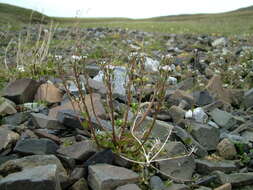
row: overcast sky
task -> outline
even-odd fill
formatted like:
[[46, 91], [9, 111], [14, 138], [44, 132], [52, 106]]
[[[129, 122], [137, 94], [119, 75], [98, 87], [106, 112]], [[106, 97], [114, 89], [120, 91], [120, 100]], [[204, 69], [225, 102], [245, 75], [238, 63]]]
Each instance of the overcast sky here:
[[253, 5], [253, 0], [0, 0], [0, 2], [7, 3], [24, 7], [33, 9], [44, 13], [49, 16], [72, 17], [77, 15], [80, 17], [117, 17], [140, 18], [144, 18], [158, 16], [179, 14], [198, 13], [210, 13], [223, 12], [233, 10], [239, 8], [248, 6]]

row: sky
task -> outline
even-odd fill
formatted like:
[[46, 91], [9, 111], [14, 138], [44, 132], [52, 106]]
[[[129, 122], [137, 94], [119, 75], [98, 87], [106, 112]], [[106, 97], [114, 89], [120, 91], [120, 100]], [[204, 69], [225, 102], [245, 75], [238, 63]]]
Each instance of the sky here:
[[158, 16], [174, 15], [179, 14], [204, 13], [216, 13], [229, 11], [234, 10], [239, 8], [253, 5], [253, 0], [0, 0], [1, 3], [6, 3], [21, 6], [26, 8], [30, 8], [41, 12], [49, 16], [70, 17], [117, 17], [140, 18], [146, 18]]

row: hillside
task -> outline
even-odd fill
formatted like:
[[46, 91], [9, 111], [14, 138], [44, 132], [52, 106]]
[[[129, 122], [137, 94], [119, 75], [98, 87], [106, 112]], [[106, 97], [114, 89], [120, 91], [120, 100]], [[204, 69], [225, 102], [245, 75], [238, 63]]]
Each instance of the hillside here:
[[49, 19], [50, 18], [36, 11], [29, 9], [19, 7], [7, 4], [0, 3], [0, 26], [3, 25], [9, 24], [12, 25], [17, 25], [30, 23], [48, 23]]

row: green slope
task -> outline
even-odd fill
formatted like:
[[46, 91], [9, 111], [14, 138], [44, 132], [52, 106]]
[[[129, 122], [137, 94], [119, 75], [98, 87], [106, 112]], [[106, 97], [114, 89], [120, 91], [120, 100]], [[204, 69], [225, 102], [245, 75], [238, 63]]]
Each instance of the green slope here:
[[32, 9], [27, 9], [11, 5], [7, 4], [0, 3], [0, 26], [2, 26], [8, 24], [13, 25], [17, 25], [29, 23], [48, 23], [50, 18], [36, 11], [30, 10]]

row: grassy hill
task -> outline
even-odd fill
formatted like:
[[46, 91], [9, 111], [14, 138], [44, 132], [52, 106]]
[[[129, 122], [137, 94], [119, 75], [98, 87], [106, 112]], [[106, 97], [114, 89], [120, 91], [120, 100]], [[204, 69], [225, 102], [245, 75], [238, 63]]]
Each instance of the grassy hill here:
[[16, 26], [23, 24], [32, 23], [48, 23], [50, 18], [36, 11], [30, 10], [32, 9], [27, 9], [11, 5], [7, 4], [0, 3], [0, 26], [6, 25], [7, 24], [11, 25]]
[[[52, 18], [46, 16], [38, 12], [6, 4], [0, 4], [0, 26], [8, 24], [16, 26], [23, 24], [26, 24], [31, 22], [34, 23], [42, 22], [42, 18], [44, 18], [43, 22], [48, 23], [50, 19], [54, 20], [56, 22], [60, 23], [61, 26], [73, 26], [73, 23], [79, 23], [79, 26], [84, 27], [118, 27], [131, 29], [135, 29], [147, 31], [169, 33], [190, 33], [222, 35], [233, 35], [238, 34], [251, 35], [253, 31], [253, 6], [248, 7], [229, 12], [216, 14], [203, 14], [181, 15], [164, 16], [146, 19], [111, 18], [60, 18], [56, 17]], [[31, 15], [32, 11], [34, 13], [31, 20]]]

